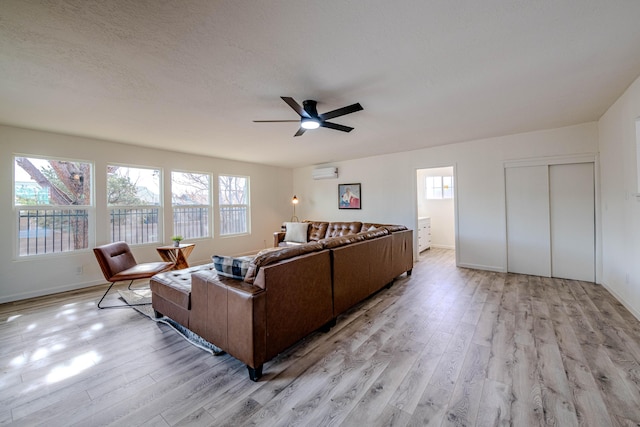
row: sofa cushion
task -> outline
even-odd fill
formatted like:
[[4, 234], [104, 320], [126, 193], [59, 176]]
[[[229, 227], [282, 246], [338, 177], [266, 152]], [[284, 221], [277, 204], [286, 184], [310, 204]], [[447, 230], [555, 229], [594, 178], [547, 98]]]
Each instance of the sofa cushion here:
[[370, 230], [361, 232], [362, 233], [358, 233], [358, 235], [363, 237], [365, 239], [363, 240], [368, 240], [377, 238], [385, 236], [391, 234], [389, 230], [385, 228], [375, 228]]
[[300, 245], [305, 243], [292, 242], [289, 242], [283, 241], [278, 244], [278, 247], [290, 247]]
[[214, 266], [219, 275], [240, 280], [244, 280], [248, 270], [252, 257], [240, 257], [236, 258], [227, 256], [222, 256], [214, 255], [212, 258]]
[[325, 238], [336, 237], [359, 233], [362, 228], [362, 222], [331, 222], [328, 226]]
[[382, 224], [374, 223], [363, 223], [362, 225], [361, 232], [371, 231], [378, 228], [382, 227]]
[[395, 232], [407, 230], [407, 227], [403, 225], [383, 225], [380, 227], [382, 227], [386, 229], [390, 232]]
[[320, 240], [319, 243], [321, 243], [325, 249], [331, 249], [366, 240], [362, 234], [350, 234], [352, 235], [341, 236], [328, 238]]
[[311, 242], [309, 243], [288, 247], [270, 248], [260, 251], [258, 255], [250, 262], [250, 266], [244, 279], [245, 282], [253, 284], [260, 268], [267, 265], [283, 260], [291, 258], [308, 253], [318, 251], [323, 249], [323, 245], [317, 242]]
[[308, 236], [308, 241], [317, 241], [323, 239], [325, 237], [329, 223], [321, 221], [304, 221], [309, 223]]
[[269, 247], [259, 251], [256, 255], [256, 257], [270, 252], [277, 251], [283, 249], [280, 247]]
[[285, 242], [294, 243], [306, 243], [308, 236], [308, 231], [309, 223], [299, 222], [286, 222], [285, 225], [286, 229], [286, 233], [284, 239]]

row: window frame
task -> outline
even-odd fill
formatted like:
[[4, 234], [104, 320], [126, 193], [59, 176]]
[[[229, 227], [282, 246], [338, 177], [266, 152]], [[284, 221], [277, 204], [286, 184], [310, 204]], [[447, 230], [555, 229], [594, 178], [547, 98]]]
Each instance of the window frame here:
[[[197, 239], [204, 239], [213, 238], [214, 221], [213, 220], [213, 174], [209, 172], [202, 172], [179, 170], [171, 170], [170, 177], [170, 184], [172, 221], [171, 226], [173, 235], [181, 235], [184, 239], [188, 239], [192, 240]], [[201, 204], [192, 204], [178, 205], [174, 204], [174, 173], [201, 175], [208, 177], [208, 190], [207, 188], [209, 202], [207, 205]], [[195, 236], [196, 237], [190, 236], [183, 232], [176, 229], [176, 208], [186, 208], [201, 209], [205, 208], [207, 211], [207, 219], [206, 223], [207, 231], [207, 235]]]
[[[251, 234], [251, 201], [250, 180], [250, 176], [246, 175], [226, 174], [217, 174], [217, 205], [219, 222], [218, 231], [220, 237], [231, 237]], [[225, 204], [221, 203], [221, 193], [222, 189], [220, 183], [221, 177], [240, 178], [246, 179], [246, 204]], [[245, 231], [236, 233], [232, 232], [228, 233], [223, 233], [223, 227], [225, 226], [225, 222], [223, 218], [223, 207], [234, 208], [240, 208], [244, 207], [246, 210], [246, 214]]]
[[[13, 229], [13, 259], [17, 261], [25, 261], [52, 257], [71, 256], [82, 253], [88, 253], [95, 244], [95, 225], [96, 221], [95, 208], [95, 162], [83, 159], [22, 153], [14, 153], [12, 164], [12, 205], [14, 222]], [[89, 184], [84, 184], [85, 180], [80, 174], [81, 182], [89, 188], [89, 197], [85, 204], [73, 204], [63, 205], [50, 203], [44, 204], [17, 204], [18, 191], [16, 185], [17, 161], [18, 157], [49, 162], [56, 161], [86, 164], [89, 168]], [[35, 253], [21, 254], [22, 239], [21, 234], [21, 212], [26, 211], [85, 211], [86, 233], [84, 237], [85, 247], [66, 250], [55, 250], [55, 242], [51, 252], [47, 251], [45, 242], [45, 252], [39, 253], [37, 248]], [[62, 219], [71, 215], [54, 214]], [[45, 212], [44, 219], [45, 223], [50, 215]], [[36, 218], [40, 221], [41, 216], [37, 214]], [[55, 229], [55, 217], [52, 224]], [[32, 217], [27, 214], [27, 221]], [[36, 246], [38, 238], [36, 235]], [[71, 239], [70, 235], [67, 240]]]
[[[110, 242], [125, 240], [129, 246], [135, 246], [152, 245], [156, 246], [164, 241], [164, 207], [163, 186], [164, 172], [161, 167], [142, 165], [134, 165], [116, 162], [107, 162], [106, 167], [105, 174], [105, 201], [107, 214], [108, 228], [107, 233]], [[110, 204], [108, 200], [109, 190], [109, 167], [149, 170], [158, 172], [158, 204], [128, 204], [118, 205]], [[126, 230], [124, 240], [121, 232], [118, 239], [114, 239], [114, 233], [115, 229], [112, 224], [113, 210], [151, 210], [153, 209], [157, 212], [151, 212], [152, 223], [156, 223], [155, 233], [156, 239], [147, 241], [134, 241], [131, 239], [126, 239]], [[138, 213], [135, 214], [138, 218], [141, 214], [144, 222], [144, 216], [150, 214], [143, 212], [142, 214]]]
[[635, 197], [636, 196], [636, 201], [640, 202], [640, 116], [635, 119], [635, 128], [636, 162], [636, 180], [637, 184]]
[[[450, 200], [454, 198], [454, 190], [455, 184], [453, 175], [427, 175], [425, 178], [425, 200]], [[440, 186], [430, 186], [430, 180], [437, 180]], [[445, 179], [450, 179], [450, 188], [445, 188]], [[439, 197], [435, 194], [435, 191], [439, 192]]]

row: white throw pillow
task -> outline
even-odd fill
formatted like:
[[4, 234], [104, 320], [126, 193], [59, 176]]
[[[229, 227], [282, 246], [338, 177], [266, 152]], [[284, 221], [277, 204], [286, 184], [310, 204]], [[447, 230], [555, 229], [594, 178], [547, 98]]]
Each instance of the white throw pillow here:
[[286, 228], [286, 232], [284, 240], [286, 242], [307, 243], [307, 234], [309, 223], [289, 222], [285, 223]]

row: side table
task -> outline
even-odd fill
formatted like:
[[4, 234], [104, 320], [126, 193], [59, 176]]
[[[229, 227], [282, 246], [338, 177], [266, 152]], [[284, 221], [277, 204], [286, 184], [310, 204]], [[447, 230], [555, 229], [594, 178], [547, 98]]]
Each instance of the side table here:
[[177, 270], [186, 268], [190, 268], [187, 260], [189, 256], [195, 247], [195, 243], [188, 243], [186, 244], [181, 244], [178, 246], [170, 245], [158, 247], [157, 251], [162, 259], [163, 260], [168, 262], [172, 262], [175, 264], [172, 270]]

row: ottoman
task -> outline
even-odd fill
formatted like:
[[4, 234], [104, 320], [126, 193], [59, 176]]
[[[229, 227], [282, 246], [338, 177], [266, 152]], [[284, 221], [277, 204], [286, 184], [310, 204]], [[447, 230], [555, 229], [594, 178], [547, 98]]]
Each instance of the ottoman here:
[[150, 281], [150, 287], [152, 294], [152, 304], [156, 317], [164, 315], [172, 319], [187, 328], [191, 328], [189, 324], [191, 305], [191, 275], [196, 272], [209, 272], [213, 275], [216, 275], [214, 264], [210, 263], [185, 269], [169, 271], [154, 275]]

